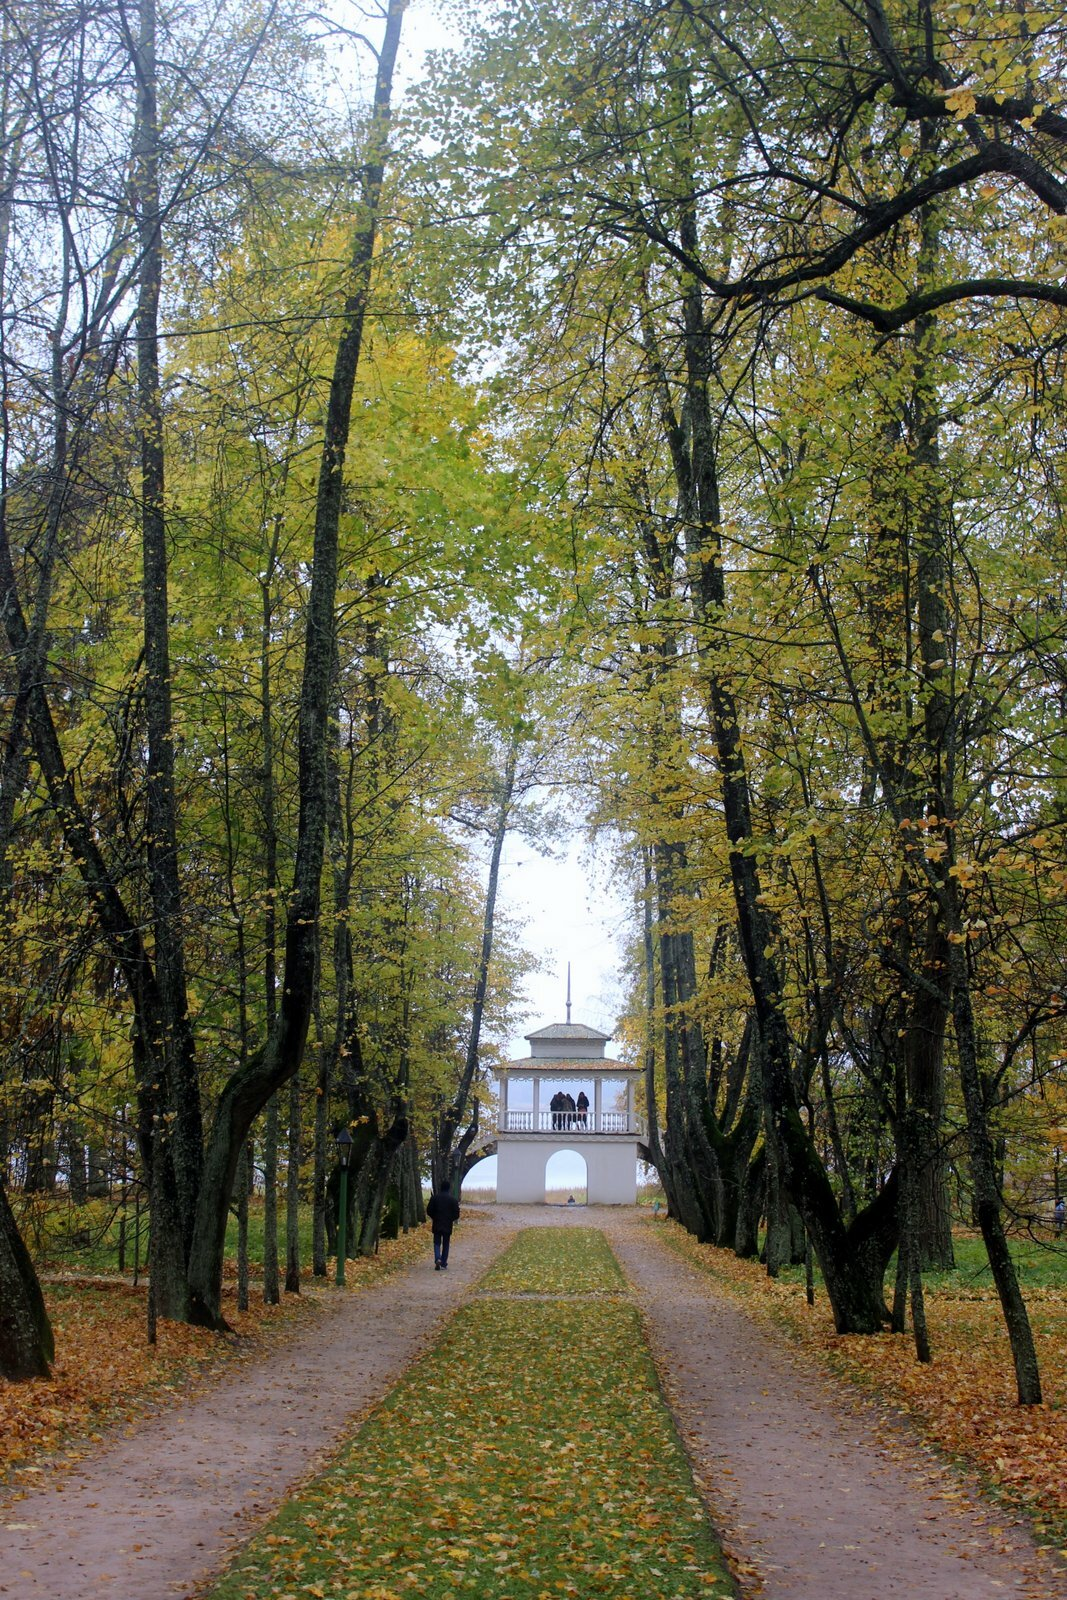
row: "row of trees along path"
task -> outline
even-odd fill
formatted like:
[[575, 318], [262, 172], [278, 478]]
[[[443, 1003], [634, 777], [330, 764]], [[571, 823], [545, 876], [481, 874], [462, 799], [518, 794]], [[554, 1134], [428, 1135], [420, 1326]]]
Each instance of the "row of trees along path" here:
[[289, 1287], [300, 1281], [295, 1244], [302, 1149], [314, 1144], [315, 1269], [325, 1270], [327, 1121], [353, 1129], [352, 1237], [372, 1251], [387, 1201], [418, 1212], [420, 1162], [439, 1180], [483, 1152], [481, 1028], [501, 1022], [523, 959], [492, 922], [505, 833], [547, 833], [538, 791], [569, 812], [588, 795], [646, 920], [625, 1029], [644, 1044], [649, 1151], [676, 1217], [697, 1237], [754, 1256], [763, 1218], [771, 1265], [810, 1246], [842, 1334], [882, 1330], [888, 1263], [899, 1260], [892, 1318], [929, 1360], [921, 1274], [951, 1264], [953, 1207], [980, 1229], [1007, 1329], [1020, 1404], [1043, 1403], [1035, 1342], [1006, 1232], [1004, 1206], [1040, 1225], [1062, 1195], [1067, 927], [1062, 460], [1067, 128], [1059, 15], [933, 0], [918, 9], [817, 0], [722, 9], [696, 0], [468, 7], [456, 49], [435, 51], [394, 119], [392, 86], [406, 0], [371, 6], [367, 34], [275, 0], [250, 29], [245, 7], [7, 3], [0, 47], [0, 268], [6, 315], [0, 351], [0, 902], [4, 1180], [0, 1187], [0, 1370], [8, 1378], [46, 1373], [53, 1340], [24, 1238], [25, 1196], [76, 1191], [108, 1142], [124, 1193], [135, 1167], [151, 1217], [150, 1335], [156, 1315], [224, 1330], [221, 1269], [230, 1195], [246, 1193], [263, 1115], [265, 1297], [276, 1300], [278, 1094], [288, 1106]]
[[434, 1275], [431, 1255], [384, 1283], [338, 1300], [326, 1317], [262, 1358], [111, 1439], [66, 1477], [2, 1505], [4, 1557], [0, 1593], [8, 1600], [50, 1595], [134, 1594], [144, 1600], [188, 1594], [221, 1565], [250, 1528], [353, 1431], [359, 1416], [395, 1381], [521, 1226], [602, 1227], [628, 1276], [697, 1474], [737, 1565], [743, 1595], [868, 1600], [905, 1593], [920, 1600], [977, 1600], [1008, 1595], [1040, 1600], [1066, 1593], [1063, 1570], [1037, 1551], [1022, 1527], [1011, 1526], [919, 1444], [906, 1426], [862, 1398], [832, 1389], [777, 1337], [760, 1329], [716, 1292], [710, 1279], [674, 1255], [650, 1220], [610, 1210], [493, 1208], [462, 1226], [449, 1276]]

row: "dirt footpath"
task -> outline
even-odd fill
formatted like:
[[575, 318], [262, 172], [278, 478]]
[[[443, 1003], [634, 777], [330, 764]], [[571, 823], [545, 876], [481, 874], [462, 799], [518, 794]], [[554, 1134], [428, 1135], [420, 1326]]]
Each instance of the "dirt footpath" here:
[[434, 1274], [428, 1236], [425, 1260], [373, 1288], [350, 1296], [253, 1365], [244, 1366], [103, 1444], [93, 1455], [21, 1500], [0, 1499], [0, 1595], [7, 1600], [175, 1600], [218, 1571], [253, 1526], [320, 1465], [428, 1344], [517, 1228], [533, 1225], [603, 1228], [630, 1280], [669, 1398], [749, 1600], [1067, 1600], [1066, 1571], [1036, 1551], [1025, 1529], [994, 1510], [923, 1447], [909, 1427], [845, 1385], [831, 1385], [783, 1338], [758, 1326], [715, 1290], [712, 1280], [671, 1252], [652, 1221], [615, 1208], [482, 1208], [458, 1234], [448, 1274]]
[[424, 1260], [371, 1288], [337, 1297], [338, 1303], [256, 1362], [225, 1374], [201, 1394], [185, 1398], [105, 1441], [92, 1455], [20, 1500], [0, 1498], [0, 1595], [6, 1600], [92, 1600], [176, 1600], [219, 1569], [259, 1519], [272, 1510], [354, 1430], [359, 1414], [380, 1398], [428, 1344], [510, 1236], [506, 1227], [480, 1217], [457, 1232], [448, 1272], [435, 1274], [429, 1233]]
[[987, 1502], [923, 1446], [909, 1425], [844, 1384], [832, 1385], [783, 1338], [760, 1328], [715, 1289], [712, 1281], [655, 1237], [655, 1225], [626, 1213], [597, 1212], [596, 1223], [604, 1229], [635, 1290], [661, 1375], [716, 1519], [751, 1591], [766, 1600], [989, 1600], [1008, 1596], [1062, 1600], [1067, 1594], [1067, 1569], [1036, 1551], [1027, 1529]]

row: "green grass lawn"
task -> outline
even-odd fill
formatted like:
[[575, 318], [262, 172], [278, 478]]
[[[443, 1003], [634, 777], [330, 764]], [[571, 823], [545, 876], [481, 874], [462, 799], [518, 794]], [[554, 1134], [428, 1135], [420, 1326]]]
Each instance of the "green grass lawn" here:
[[[1009, 1239], [1012, 1256], [1023, 1292], [1030, 1288], [1067, 1288], [1067, 1241], [1035, 1240], [1021, 1234]], [[951, 1292], [969, 1288], [991, 1289], [993, 1284], [985, 1247], [980, 1235], [958, 1235], [953, 1238], [955, 1269], [947, 1272], [924, 1272], [924, 1279], [931, 1289], [941, 1288]], [[895, 1259], [891, 1270], [895, 1271]]]
[[[279, 1600], [309, 1595], [349, 1600], [547, 1600], [567, 1596], [636, 1600], [707, 1600], [736, 1593], [661, 1394], [636, 1311], [621, 1296], [604, 1293], [623, 1284], [605, 1241], [593, 1229], [529, 1229], [482, 1282], [489, 1294], [458, 1312], [435, 1347], [413, 1367], [326, 1473], [289, 1502], [208, 1594], [212, 1600]], [[566, 1280], [573, 1298], [510, 1298]]]
[[481, 1287], [490, 1291], [558, 1295], [604, 1292], [621, 1293], [626, 1286], [623, 1274], [602, 1233], [597, 1228], [530, 1228], [523, 1231], [509, 1249], [483, 1278]]
[[[1060, 1240], [1033, 1238], [1026, 1235], [1011, 1235], [1009, 1244], [1023, 1293], [1035, 1288], [1067, 1288], [1067, 1236]], [[956, 1232], [953, 1239], [955, 1267], [948, 1271], [923, 1271], [924, 1286], [930, 1291], [955, 1294], [972, 1289], [992, 1290], [993, 1284], [984, 1243], [978, 1234]], [[804, 1266], [794, 1266], [782, 1269], [781, 1277], [787, 1281], [804, 1281]], [[886, 1272], [887, 1292], [891, 1293], [896, 1269], [895, 1254]], [[816, 1279], [822, 1281], [816, 1262]]]
[[[77, 1207], [62, 1199], [31, 1198], [20, 1202], [17, 1208], [21, 1232], [39, 1269], [90, 1275], [106, 1275], [119, 1272], [119, 1246], [122, 1211], [118, 1201], [92, 1201]], [[143, 1271], [147, 1246], [147, 1215], [143, 1208], [138, 1215], [132, 1202], [126, 1208], [125, 1272], [132, 1275], [135, 1261], [135, 1228], [139, 1225], [140, 1235], [136, 1256]], [[262, 1199], [254, 1197], [249, 1208], [249, 1256], [253, 1274], [262, 1260], [264, 1231]], [[310, 1205], [300, 1205], [299, 1222], [301, 1263], [308, 1266], [312, 1256], [312, 1213]], [[228, 1258], [237, 1259], [237, 1222], [232, 1210], [228, 1216], [225, 1252]], [[285, 1238], [284, 1196], [278, 1219], [278, 1249], [284, 1266]]]

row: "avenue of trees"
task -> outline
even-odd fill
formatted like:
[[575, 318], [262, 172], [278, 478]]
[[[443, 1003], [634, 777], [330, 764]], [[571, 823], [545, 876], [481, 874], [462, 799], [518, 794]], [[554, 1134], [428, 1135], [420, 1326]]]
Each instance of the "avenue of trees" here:
[[[382, 1226], [419, 1220], [422, 1179], [462, 1171], [478, 1152], [489, 1038], [507, 1012], [522, 960], [496, 912], [496, 871], [506, 830], [533, 827], [531, 791], [565, 782], [615, 840], [636, 904], [627, 1040], [645, 1062], [648, 1148], [675, 1217], [698, 1236], [778, 1266], [814, 1253], [840, 1332], [910, 1327], [926, 1360], [923, 1269], [950, 1264], [956, 1221], [981, 1231], [1010, 1338], [1020, 1401], [1040, 1401], [1040, 1374], [1007, 1233], [1050, 1214], [1061, 1181], [1066, 932], [1063, 462], [1067, 153], [1061, 12], [1015, 4], [743, 1], [727, 13], [694, 0], [526, 0], [477, 8], [394, 117], [390, 84], [404, 5], [325, 21], [295, 5], [52, 4], [5, 13], [0, 206], [0, 576], [4, 629], [0, 850], [2, 1040], [0, 1366], [13, 1376], [47, 1367], [48, 1321], [15, 1217], [20, 1196], [136, 1171], [150, 1202], [153, 1313], [219, 1326], [223, 1230], [259, 1162], [275, 1236], [280, 1149], [290, 1224], [302, 1192], [316, 1200], [315, 1270], [326, 1270], [331, 1127], [354, 1134], [353, 1239], [371, 1250]], [[334, 60], [367, 74], [352, 97]], [[286, 1285], [299, 1287], [289, 1226]]]
[[[480, 843], [513, 825], [537, 758], [521, 698], [538, 693], [532, 663], [486, 643], [511, 615], [521, 511], [507, 472], [493, 467], [481, 402], [452, 377], [452, 355], [407, 318], [382, 245], [382, 188], [403, 4], [394, 3], [348, 51], [370, 69], [370, 89], [347, 124], [319, 18], [283, 8], [140, 6], [5, 11], [1, 567], [5, 637], [2, 815], [5, 1178], [22, 1194], [141, 1178], [151, 1219], [151, 1314], [221, 1326], [222, 1248], [230, 1199], [248, 1191], [248, 1135], [261, 1112], [269, 1234], [276, 1236], [278, 1143], [287, 1124], [288, 1214], [295, 1213], [301, 1164], [315, 1169], [317, 1265], [325, 1270], [330, 1125], [354, 1130], [351, 1238], [371, 1250], [389, 1208], [409, 1223], [422, 1215], [416, 1126], [477, 1124], [479, 1023], [507, 1004], [515, 958], [491, 960], [493, 919], [479, 875]], [[50, 1346], [36, 1283], [6, 1195], [3, 1202], [3, 1369], [13, 1375], [43, 1370]], [[287, 1228], [287, 1286], [299, 1287]], [[273, 1240], [266, 1292], [278, 1294]]]
[[[926, 1355], [921, 1268], [950, 1259], [953, 1214], [980, 1227], [1010, 1335], [1021, 1401], [1041, 1398], [1033, 1341], [1005, 1237], [1005, 1179], [1032, 1184], [1022, 1203], [1051, 1212], [1060, 1118], [1063, 987], [1063, 220], [1062, 15], [1015, 5], [714, 7], [667, 3], [498, 8], [438, 77], [419, 134], [434, 151], [422, 201], [479, 299], [528, 440], [554, 462], [544, 501], [575, 519], [576, 605], [597, 813], [626, 837], [647, 920], [633, 1044], [647, 1052], [652, 1153], [676, 1215], [702, 1237], [753, 1252], [762, 1216], [770, 1267], [810, 1241], [842, 1332], [903, 1325], [909, 1292], [919, 1355]], [[896, 1289], [887, 1308], [883, 1276], [899, 1240]]]

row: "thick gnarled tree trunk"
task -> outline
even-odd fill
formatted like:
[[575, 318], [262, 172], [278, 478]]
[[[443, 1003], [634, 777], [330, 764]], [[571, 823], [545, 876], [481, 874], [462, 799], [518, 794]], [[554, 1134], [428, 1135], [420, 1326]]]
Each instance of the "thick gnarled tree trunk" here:
[[12, 1213], [4, 1185], [0, 1182], [0, 1376], [11, 1381], [48, 1376], [54, 1353], [54, 1341], [38, 1279]]

